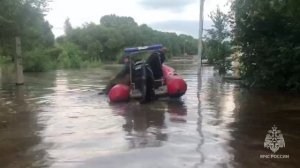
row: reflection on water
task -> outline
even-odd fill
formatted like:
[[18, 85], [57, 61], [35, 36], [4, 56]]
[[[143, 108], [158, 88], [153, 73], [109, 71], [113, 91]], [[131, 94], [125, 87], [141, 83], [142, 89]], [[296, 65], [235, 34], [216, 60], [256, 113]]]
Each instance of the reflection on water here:
[[[2, 71], [0, 91], [0, 167], [69, 167], [138, 168], [142, 167], [149, 168], [164, 167], [168, 168], [197, 167], [211, 168], [236, 167], [299, 167], [299, 146], [300, 95], [246, 90], [239, 87], [234, 83], [224, 83], [211, 67], [203, 67], [201, 86], [197, 81], [197, 68], [191, 60], [169, 62], [188, 83], [188, 91], [181, 99], [162, 98], [157, 101], [142, 105], [133, 100], [128, 103], [110, 104], [106, 96], [97, 94], [105, 85], [107, 81], [120, 67], [116, 66], [106, 66], [101, 69], [77, 70], [60, 70], [48, 73], [37, 73], [25, 74], [26, 86], [15, 87], [10, 76]], [[271, 154], [271, 151], [263, 147], [264, 139], [267, 132], [275, 124], [282, 131], [287, 147], [279, 149], [278, 154], [290, 154], [290, 159], [259, 159], [260, 154]], [[200, 96], [198, 100], [198, 90]]]
[[[145, 105], [143, 108], [148, 110], [143, 110], [139, 105], [139, 103], [130, 103], [125, 105], [118, 113], [124, 117], [125, 122], [122, 126], [126, 134], [126, 139], [128, 142], [128, 147], [129, 149], [149, 147], [158, 147], [162, 145], [162, 141], [167, 141], [167, 134], [163, 132], [165, 126], [164, 122], [165, 118], [164, 112], [165, 113], [164, 109], [157, 110], [150, 104]], [[114, 105], [117, 106], [119, 105]]]
[[40, 165], [37, 167], [44, 166], [48, 166], [47, 155], [46, 151], [41, 148], [36, 148], [41, 142], [41, 137], [36, 134], [41, 128], [37, 123], [37, 119], [35, 114], [30, 111], [35, 107], [35, 102], [29, 100], [29, 94], [28, 96], [29, 89], [25, 86], [18, 86], [10, 85], [6, 87], [9, 90], [1, 90], [0, 109], [0, 150], [1, 148], [0, 157], [0, 167], [7, 167], [11, 168], [18, 167], [34, 167]]

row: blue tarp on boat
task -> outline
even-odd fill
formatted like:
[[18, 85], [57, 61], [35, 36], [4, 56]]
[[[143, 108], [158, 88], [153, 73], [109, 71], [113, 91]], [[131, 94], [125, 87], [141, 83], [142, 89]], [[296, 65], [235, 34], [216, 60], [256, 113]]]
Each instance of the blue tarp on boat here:
[[124, 49], [125, 55], [133, 55], [141, 52], [150, 51], [155, 51], [160, 49], [163, 48], [163, 45], [159, 44], [155, 44], [155, 45], [146, 46], [138, 47], [130, 48], [126, 48]]

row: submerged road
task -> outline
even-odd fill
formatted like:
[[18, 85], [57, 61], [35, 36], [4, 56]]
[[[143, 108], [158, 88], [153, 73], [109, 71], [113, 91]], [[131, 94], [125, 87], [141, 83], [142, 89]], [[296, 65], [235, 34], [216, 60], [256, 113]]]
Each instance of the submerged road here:
[[[98, 69], [78, 70], [62, 70], [46, 73], [25, 73], [25, 85], [17, 88], [13, 83], [13, 79], [2, 71], [0, 82], [0, 168], [11, 168], [40, 167], [66, 168], [70, 167], [87, 168], [209, 168], [239, 168], [280, 167], [289, 168], [300, 167], [300, 95], [262, 91], [254, 91], [241, 88], [235, 83], [226, 83], [214, 72], [213, 67], [203, 66], [200, 96], [200, 102], [197, 98], [197, 68], [194, 60], [174, 60], [169, 62], [186, 81], [188, 86], [187, 93], [180, 99], [161, 98], [157, 101], [142, 105], [135, 101], [118, 104], [109, 104], [106, 96], [97, 94], [105, 85], [107, 81], [116, 71], [120, 67], [114, 66], [107, 66]], [[280, 148], [274, 153], [264, 146], [266, 136], [274, 125], [280, 130], [285, 143], [284, 147]], [[288, 156], [290, 158], [266, 158], [272, 155]]]

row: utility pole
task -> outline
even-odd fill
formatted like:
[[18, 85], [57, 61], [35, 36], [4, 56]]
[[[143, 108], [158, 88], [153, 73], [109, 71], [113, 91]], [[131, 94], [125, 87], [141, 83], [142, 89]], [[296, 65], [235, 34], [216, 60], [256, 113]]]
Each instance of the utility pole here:
[[201, 82], [202, 82], [201, 79], [202, 58], [203, 48], [202, 36], [203, 32], [203, 17], [204, 5], [204, 1], [206, 0], [200, 0], [200, 7], [199, 24], [199, 31], [198, 48], [198, 69], [197, 73], [198, 79], [198, 98], [200, 98], [200, 96]]
[[16, 50], [15, 63], [16, 79], [16, 84], [19, 85], [23, 85], [24, 83], [23, 68], [22, 57], [21, 44], [21, 40], [19, 36], [16, 36]]
[[183, 55], [186, 56], [186, 44], [187, 40], [185, 40], [184, 43], [184, 51]]
[[201, 157], [199, 165], [202, 165], [204, 162], [204, 156], [201, 151], [201, 149], [204, 143], [204, 137], [202, 129], [203, 123], [203, 117], [201, 109], [201, 101], [200, 96], [202, 84], [201, 67], [202, 69], [201, 63], [202, 65], [202, 58], [203, 46], [202, 42], [203, 26], [203, 14], [204, 0], [200, 0], [200, 6], [199, 25], [199, 33], [198, 52], [198, 70], [197, 74], [198, 86], [197, 92], [198, 104], [198, 120], [197, 129], [199, 133], [200, 138], [200, 142], [197, 148], [197, 150], [200, 153]]

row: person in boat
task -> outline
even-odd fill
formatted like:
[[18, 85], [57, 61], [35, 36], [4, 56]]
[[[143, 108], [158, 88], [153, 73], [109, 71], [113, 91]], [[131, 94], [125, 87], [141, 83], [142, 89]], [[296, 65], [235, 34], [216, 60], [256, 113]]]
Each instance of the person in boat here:
[[[167, 50], [166, 48], [163, 48], [159, 50], [152, 53], [146, 61], [146, 94], [144, 98], [140, 102], [141, 104], [146, 103], [153, 100], [157, 98], [155, 94], [154, 87], [154, 80], [161, 79], [162, 79], [163, 75], [162, 68], [162, 64], [165, 60], [165, 54]], [[111, 88], [117, 84], [121, 84], [130, 85], [130, 67], [132, 71], [132, 77], [133, 81], [136, 85], [136, 88], [140, 90], [142, 93], [142, 84], [141, 80], [142, 76], [141, 71], [133, 69], [140, 63], [142, 63], [140, 61], [136, 61], [134, 65], [133, 62], [129, 61], [129, 56], [125, 56], [123, 60], [124, 64], [125, 64], [122, 70], [116, 75], [114, 79], [111, 80], [104, 90], [104, 94], [108, 94]]]
[[167, 48], [164, 47], [157, 51], [152, 53], [149, 57], [146, 62], [147, 62], [147, 63], [150, 67], [152, 70], [154, 78], [154, 80], [161, 80], [163, 77], [162, 64], [164, 63], [165, 59], [165, 53], [167, 52]]
[[152, 70], [150, 66], [149, 66], [146, 61], [145, 68], [145, 72], [146, 72], [145, 76], [144, 75], [143, 73], [143, 69], [139, 67], [143, 64], [145, 63], [142, 61], [137, 61], [134, 66], [132, 75], [133, 81], [137, 90], [138, 88], [142, 94], [143, 90], [143, 81], [142, 83], [144, 76], [146, 81], [146, 92], [144, 97], [140, 101], [141, 104], [149, 102], [155, 99], [156, 99], [155, 93], [154, 90], [154, 78]]
[[152, 53], [151, 54], [146, 61], [146, 86], [147, 84], [146, 91], [146, 95], [144, 99], [140, 101], [142, 102], [140, 103], [144, 103], [157, 99], [157, 97], [155, 94], [155, 80], [160, 80], [163, 78], [162, 65], [164, 63], [165, 59], [165, 54], [167, 51], [167, 49], [165, 48], [161, 48], [161, 49]]
[[123, 67], [120, 72], [118, 72], [114, 78], [110, 80], [103, 91], [106, 95], [108, 94], [111, 88], [117, 84], [121, 84], [128, 85], [129, 87], [130, 83], [130, 69], [133, 65], [133, 63], [129, 61], [129, 56], [124, 56], [123, 61], [124, 66]]

